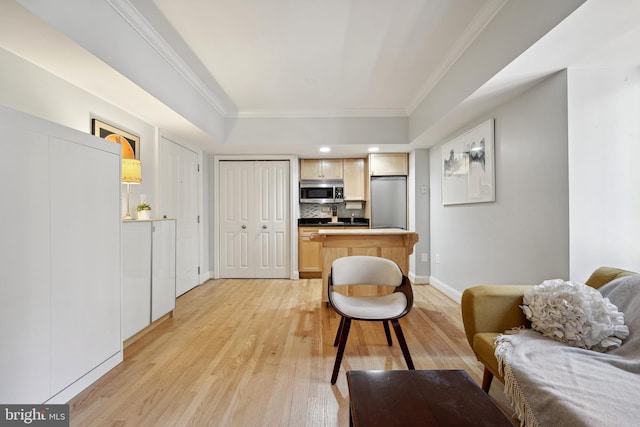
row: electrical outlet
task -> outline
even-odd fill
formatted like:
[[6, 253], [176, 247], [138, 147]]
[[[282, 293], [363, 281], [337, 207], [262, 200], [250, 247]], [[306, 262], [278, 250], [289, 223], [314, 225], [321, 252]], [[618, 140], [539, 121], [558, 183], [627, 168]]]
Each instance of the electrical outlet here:
[[439, 264], [440, 262], [440, 258], [439, 254], [436, 254], [435, 258], [436, 260], [436, 264]]
[[428, 262], [428, 253], [422, 253], [421, 256], [421, 261], [424, 262]]

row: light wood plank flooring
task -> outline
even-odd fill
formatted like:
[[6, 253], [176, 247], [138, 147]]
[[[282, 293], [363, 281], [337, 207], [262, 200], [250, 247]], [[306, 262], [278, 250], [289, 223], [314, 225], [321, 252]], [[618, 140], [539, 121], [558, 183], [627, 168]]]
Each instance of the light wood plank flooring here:
[[[339, 319], [335, 312], [321, 303], [320, 279], [303, 280], [223, 280], [209, 281], [179, 298], [174, 317], [169, 319], [127, 348], [123, 362], [70, 402], [70, 417], [72, 426], [348, 426], [348, 393], [345, 372], [350, 369], [406, 369], [401, 352], [394, 339], [394, 347], [387, 346], [382, 325], [378, 322], [353, 322], [337, 385], [330, 386], [330, 378], [336, 352], [333, 343]], [[483, 368], [475, 359], [464, 337], [458, 305], [429, 285], [418, 285], [414, 287], [415, 303], [413, 310], [401, 322], [416, 369], [465, 369], [479, 384]], [[491, 393], [502, 386], [496, 380]]]

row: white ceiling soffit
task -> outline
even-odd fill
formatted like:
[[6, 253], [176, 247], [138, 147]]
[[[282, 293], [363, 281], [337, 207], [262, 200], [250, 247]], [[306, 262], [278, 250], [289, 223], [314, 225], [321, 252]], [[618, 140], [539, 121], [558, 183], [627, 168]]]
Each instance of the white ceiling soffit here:
[[[239, 137], [248, 134], [243, 125], [268, 116], [276, 120], [265, 126], [288, 154], [311, 150], [313, 144], [289, 145], [304, 132], [287, 139], [273, 125], [279, 118], [305, 124], [304, 118], [380, 118], [408, 120], [409, 126], [394, 140], [386, 141], [400, 151], [411, 139], [426, 147], [442, 141], [420, 137], [436, 128], [440, 134], [466, 126], [467, 121], [454, 120], [460, 106], [473, 104], [475, 117], [485, 108], [468, 101], [496, 83], [495, 76], [513, 81], [513, 76], [499, 72], [579, 6], [584, 0], [541, 0], [534, 2], [498, 0], [404, 0], [400, 3], [377, 0], [284, 0], [279, 2], [223, 0], [208, 2], [200, 0], [71, 0], [59, 1], [17, 0], [134, 83], [217, 142], [225, 143], [231, 137], [233, 147], [224, 147], [225, 152], [254, 144]], [[163, 129], [170, 123], [160, 118], [149, 118], [148, 111], [126, 110]], [[264, 137], [255, 146], [256, 154], [270, 148]], [[364, 142], [356, 138], [342, 142], [356, 146]], [[397, 129], [399, 122], [392, 120], [389, 129]], [[604, 0], [590, 0], [586, 3], [605, 4]], [[563, 51], [562, 40], [553, 49]], [[286, 131], [295, 131], [290, 121]]]
[[[204, 102], [221, 117], [406, 117], [425, 94], [472, 41], [506, 0], [406, 0], [400, 3], [383, 0], [287, 0], [276, 2], [253, 0], [242, 1], [224, 0], [209, 2], [193, 0], [174, 1], [150, 0], [70, 0], [54, 2], [18, 0], [23, 5], [68, 35], [94, 54], [167, 104], [174, 97], [175, 110], [188, 117], [185, 100], [196, 106]], [[142, 75], [141, 69], [155, 71], [149, 75]], [[197, 93], [198, 102], [188, 92]], [[126, 46], [126, 52], [119, 50], [117, 46]]]
[[589, 0], [582, 5], [524, 52], [515, 59], [414, 141], [412, 147], [432, 146], [452, 136], [452, 132], [460, 132], [461, 124], [473, 125], [473, 120], [477, 120], [479, 112], [490, 110], [517, 96], [548, 77], [562, 70], [573, 67], [640, 67], [640, 2], [636, 0], [619, 0], [612, 2], [605, 0]]

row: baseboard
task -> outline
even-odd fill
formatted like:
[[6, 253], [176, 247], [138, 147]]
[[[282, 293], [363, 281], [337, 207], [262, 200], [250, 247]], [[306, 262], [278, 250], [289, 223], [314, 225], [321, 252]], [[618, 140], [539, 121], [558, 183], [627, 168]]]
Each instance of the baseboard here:
[[200, 279], [201, 283], [199, 284], [203, 284], [207, 281], [214, 278], [214, 272], [212, 271], [209, 271], [202, 273]]
[[45, 404], [66, 404], [72, 399], [112, 369], [123, 361], [123, 351], [121, 350], [93, 369], [73, 383], [45, 402]]
[[415, 275], [412, 271], [411, 273], [410, 271], [408, 276], [413, 285], [418, 285], [429, 284], [429, 276], [421, 276]]
[[173, 317], [174, 313], [174, 309], [157, 319], [149, 325], [144, 328], [124, 341], [123, 345], [123, 349], [125, 349], [135, 342], [143, 336], [150, 332], [166, 320]]
[[429, 283], [437, 289], [453, 300], [459, 304], [461, 303], [461, 299], [462, 293], [450, 286], [436, 278], [432, 276], [429, 279]]

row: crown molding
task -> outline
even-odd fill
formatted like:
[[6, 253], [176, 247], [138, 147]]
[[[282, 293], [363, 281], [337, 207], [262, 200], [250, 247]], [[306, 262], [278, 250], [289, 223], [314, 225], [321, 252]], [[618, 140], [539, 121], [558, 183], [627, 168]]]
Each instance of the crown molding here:
[[406, 110], [401, 108], [368, 109], [365, 108], [361, 109], [346, 109], [324, 110], [266, 110], [242, 111], [230, 113], [225, 118], [365, 118], [376, 117], [383, 118], [390, 117], [399, 118], [408, 117]]
[[206, 85], [202, 81], [166, 41], [144, 17], [132, 3], [128, 0], [105, 0], [125, 21], [149, 43], [149, 45], [161, 55], [169, 65], [173, 67], [196, 91], [209, 104], [223, 117], [225, 117], [228, 109], [219, 99], [213, 91]]
[[496, 15], [509, 0], [493, 0], [484, 4], [484, 5], [464, 31], [458, 38], [445, 59], [436, 71], [429, 76], [419, 93], [407, 107], [407, 114], [411, 115], [415, 110], [425, 99], [438, 82], [443, 78], [450, 69]]

